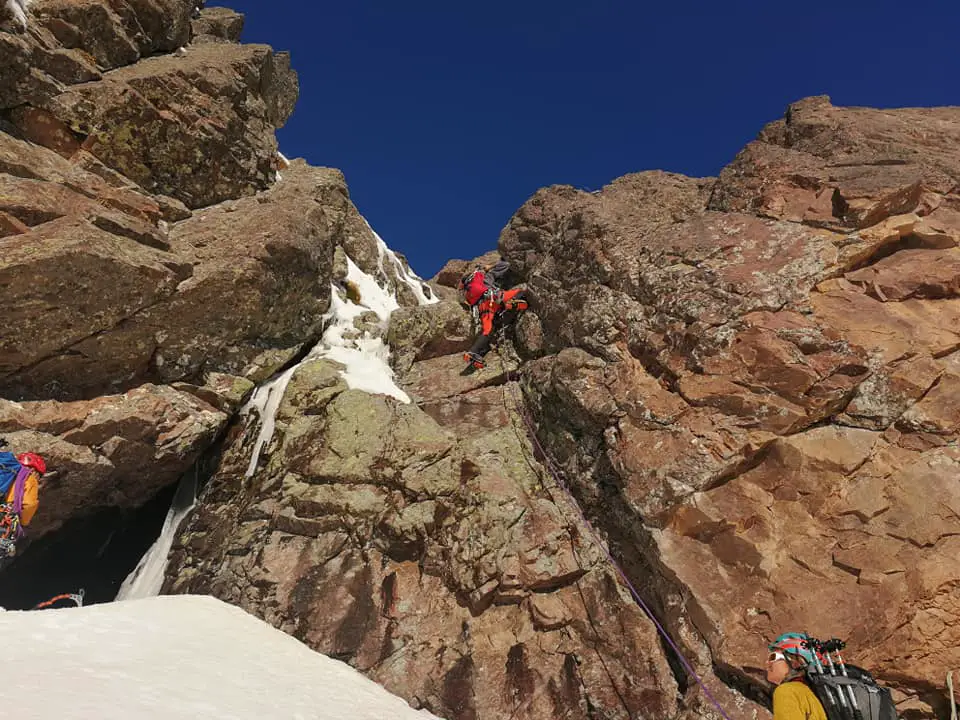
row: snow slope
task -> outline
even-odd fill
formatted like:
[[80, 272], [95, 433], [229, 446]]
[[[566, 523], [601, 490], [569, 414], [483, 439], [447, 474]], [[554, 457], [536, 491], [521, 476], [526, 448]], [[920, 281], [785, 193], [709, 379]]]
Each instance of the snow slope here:
[[71, 609], [0, 613], [0, 632], [9, 651], [15, 680], [0, 684], [0, 705], [20, 720], [73, 718], [105, 720], [203, 718], [310, 720], [430, 720], [435, 715], [416, 710], [346, 665], [311, 650], [297, 640], [233, 606], [207, 596], [164, 596]]

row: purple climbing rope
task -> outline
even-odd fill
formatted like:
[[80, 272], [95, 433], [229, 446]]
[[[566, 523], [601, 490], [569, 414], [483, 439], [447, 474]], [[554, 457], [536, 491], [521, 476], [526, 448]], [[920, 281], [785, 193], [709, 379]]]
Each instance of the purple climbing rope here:
[[[612, 554], [599, 533], [588, 519], [570, 490], [561, 478], [561, 471], [543, 447], [538, 438], [532, 421], [524, 409], [522, 403], [518, 401], [517, 409], [527, 428], [528, 434], [535, 448], [544, 460], [547, 468], [557, 485], [564, 493], [575, 509], [580, 519], [593, 535], [594, 540], [603, 550], [608, 561], [628, 588], [633, 598], [652, 622], [688, 672], [696, 681], [707, 697], [725, 720], [731, 720], [719, 702], [710, 691], [701, 677], [696, 671], [642, 598], [636, 588]], [[506, 365], [501, 355], [501, 363], [506, 374]]]
[[[30, 473], [33, 472], [32, 468], [23, 465], [18, 473], [15, 481], [14, 494], [13, 510], [18, 519], [21, 516], [23, 508], [23, 503], [25, 492], [26, 481]], [[18, 539], [24, 535], [24, 530], [18, 521], [15, 539]]]

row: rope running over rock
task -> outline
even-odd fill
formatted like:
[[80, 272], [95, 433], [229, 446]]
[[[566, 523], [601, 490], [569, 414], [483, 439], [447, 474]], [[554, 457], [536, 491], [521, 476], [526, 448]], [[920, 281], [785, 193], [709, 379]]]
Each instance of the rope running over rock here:
[[[533, 422], [525, 410], [522, 398], [514, 397], [514, 408], [523, 421], [530, 441], [543, 459], [545, 467], [552, 477], [557, 487], [561, 489], [583, 524], [590, 532], [594, 541], [603, 551], [608, 562], [628, 588], [634, 600], [655, 626], [657, 630], [671, 648], [689, 674], [693, 677], [704, 693], [725, 720], [731, 719], [669, 634], [648, 606], [602, 539], [601, 535], [588, 519], [562, 477], [562, 471], [556, 464], [539, 441]], [[499, 342], [497, 348], [503, 374], [509, 379], [507, 365]], [[506, 406], [506, 391], [504, 391], [504, 401]], [[512, 408], [506, 407], [508, 414]], [[952, 720], [958, 720], [955, 714]]]

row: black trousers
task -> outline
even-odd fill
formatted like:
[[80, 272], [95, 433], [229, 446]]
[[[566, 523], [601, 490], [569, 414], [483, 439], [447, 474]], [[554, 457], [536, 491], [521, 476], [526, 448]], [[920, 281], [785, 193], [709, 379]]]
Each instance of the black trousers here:
[[486, 335], [482, 334], [478, 335], [471, 347], [469, 352], [482, 358], [489, 353], [492, 346], [494, 337], [498, 335], [507, 327], [515, 322], [520, 311], [512, 310], [497, 312], [494, 318], [491, 332]]

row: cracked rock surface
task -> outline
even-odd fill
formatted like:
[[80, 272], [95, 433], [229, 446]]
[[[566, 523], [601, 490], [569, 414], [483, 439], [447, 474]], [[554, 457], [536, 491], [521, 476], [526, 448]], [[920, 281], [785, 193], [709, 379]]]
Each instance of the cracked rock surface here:
[[[648, 621], [633, 603], [537, 460], [517, 424], [518, 385], [503, 372], [481, 379], [461, 378], [462, 362], [455, 355], [414, 362], [406, 389], [418, 396], [415, 405], [346, 388], [335, 365], [323, 360], [305, 364], [295, 373], [278, 412], [277, 433], [267, 459], [252, 479], [244, 478], [255, 429], [238, 428], [199, 510], [192, 516], [174, 554], [166, 588], [175, 592], [210, 593], [246, 608], [324, 652], [351, 663], [413, 704], [448, 718], [519, 717], [671, 717], [678, 711], [677, 685]], [[447, 311], [434, 304], [437, 327], [443, 329]], [[416, 373], [430, 374], [429, 387], [417, 386]]]
[[528, 358], [522, 373], [540, 437], [563, 468], [590, 516], [609, 534], [630, 574], [662, 606], [670, 628], [693, 656], [711, 658], [702, 670], [748, 688], [763, 674], [757, 660], [767, 640], [788, 629], [847, 638], [854, 657], [892, 687], [905, 717], [940, 717], [946, 707], [943, 669], [960, 665], [960, 554], [960, 484], [958, 480], [960, 301], [954, 264], [960, 230], [959, 110], [884, 110], [834, 108], [824, 97], [792, 105], [785, 118], [767, 127], [713, 183], [645, 172], [591, 194], [561, 187], [541, 190], [518, 212], [500, 237], [500, 251], [521, 270], [535, 296], [530, 338], [518, 328], [518, 345]]

